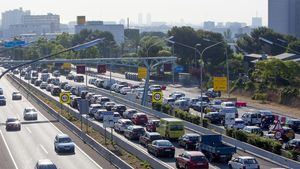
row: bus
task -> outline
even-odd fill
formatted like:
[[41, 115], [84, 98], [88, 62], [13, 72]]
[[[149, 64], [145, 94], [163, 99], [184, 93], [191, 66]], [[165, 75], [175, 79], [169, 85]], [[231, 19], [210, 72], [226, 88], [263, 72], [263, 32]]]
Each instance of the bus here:
[[160, 121], [159, 128], [158, 126], [157, 130], [161, 135], [163, 137], [167, 139], [177, 139], [183, 135], [185, 134], [184, 125], [182, 120], [175, 118], [161, 118]]

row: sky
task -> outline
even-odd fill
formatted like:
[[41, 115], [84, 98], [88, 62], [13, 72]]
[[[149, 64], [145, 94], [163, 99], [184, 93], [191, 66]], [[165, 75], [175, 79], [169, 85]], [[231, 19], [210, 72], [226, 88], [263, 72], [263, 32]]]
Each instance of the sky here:
[[63, 23], [67, 23], [70, 21], [75, 21], [77, 15], [85, 15], [87, 20], [121, 21], [119, 20], [129, 17], [132, 22], [137, 22], [138, 18], [138, 13], [144, 13], [144, 23], [147, 13], [151, 14], [152, 21], [164, 21], [169, 23], [178, 22], [183, 19], [185, 23], [197, 24], [201, 24], [202, 22], [210, 20], [218, 22], [245, 22], [251, 25], [251, 18], [256, 15], [263, 18], [263, 25], [267, 25], [267, 0], [0, 0], [0, 12], [21, 7], [25, 10], [31, 10], [31, 14], [44, 14], [51, 13], [60, 15], [61, 21]]

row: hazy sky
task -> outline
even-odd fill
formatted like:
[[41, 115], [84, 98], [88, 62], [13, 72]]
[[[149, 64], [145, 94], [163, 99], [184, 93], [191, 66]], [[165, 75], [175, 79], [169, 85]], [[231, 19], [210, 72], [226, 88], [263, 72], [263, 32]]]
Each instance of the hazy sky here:
[[210, 20], [223, 22], [230, 21], [235, 21], [251, 23], [251, 18], [256, 15], [263, 17], [263, 24], [267, 26], [267, 0], [0, 0], [0, 12], [21, 7], [27, 10], [31, 10], [32, 14], [45, 14], [49, 12], [60, 15], [62, 23], [66, 23], [70, 21], [75, 21], [77, 15], [86, 15], [87, 20], [119, 21], [120, 19], [129, 17], [133, 22], [137, 22], [138, 13], [144, 13], [144, 18], [147, 13], [151, 13], [152, 21], [180, 22], [181, 18], [187, 23], [199, 24], [204, 21]]

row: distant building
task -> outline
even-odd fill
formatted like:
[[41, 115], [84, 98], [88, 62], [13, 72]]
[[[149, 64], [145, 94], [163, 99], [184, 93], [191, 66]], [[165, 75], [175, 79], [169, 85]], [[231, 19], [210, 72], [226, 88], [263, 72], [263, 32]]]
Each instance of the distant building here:
[[164, 26], [168, 23], [164, 22], [160, 22], [156, 21], [157, 22], [153, 22], [152, 21], [151, 26]]
[[103, 21], [88, 21], [83, 24], [77, 25], [79, 24], [75, 25], [75, 33], [81, 33], [79, 32], [85, 29], [91, 30], [93, 31], [97, 30], [102, 31], [106, 31], [111, 33], [114, 37], [114, 39], [118, 45], [124, 43], [124, 25], [120, 24], [104, 24]]
[[260, 17], [252, 17], [252, 26], [251, 24], [252, 28], [257, 28], [262, 26], [262, 18]]
[[152, 24], [151, 15], [149, 12], [146, 17], [146, 23], [147, 25], [151, 25]]
[[8, 29], [10, 25], [22, 24], [22, 17], [26, 15], [30, 15], [30, 11], [28, 10], [24, 11], [22, 8], [18, 8], [20, 9], [17, 9], [6, 11], [2, 13], [2, 19], [1, 21], [2, 25], [1, 23], [2, 30], [4, 30]]
[[298, 0], [269, 0], [268, 5], [268, 19], [269, 23], [268, 24], [269, 28], [270, 28], [277, 32], [284, 34], [292, 35], [297, 37], [300, 38], [300, 1]]
[[143, 25], [143, 15], [144, 14], [140, 13], [138, 15], [138, 25], [141, 25], [139, 26]]
[[210, 31], [214, 29], [215, 27], [215, 22], [211, 21], [207, 21], [203, 23], [203, 29], [206, 30]]

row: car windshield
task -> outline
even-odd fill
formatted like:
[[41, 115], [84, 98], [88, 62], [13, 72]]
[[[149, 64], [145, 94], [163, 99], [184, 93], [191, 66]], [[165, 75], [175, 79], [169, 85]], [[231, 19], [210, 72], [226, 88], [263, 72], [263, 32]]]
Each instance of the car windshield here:
[[246, 164], [257, 164], [257, 161], [254, 159], [245, 159], [244, 162]]
[[198, 141], [199, 140], [199, 136], [191, 136], [190, 135], [189, 140], [194, 141]]
[[17, 118], [9, 118], [8, 117], [7, 122], [14, 122], [18, 120]]
[[157, 140], [161, 139], [161, 136], [159, 135], [151, 135], [150, 138], [152, 140]]
[[0, 94], [0, 99], [5, 99], [5, 97], [1, 95]]
[[60, 138], [59, 141], [61, 143], [67, 143], [71, 142], [71, 139], [66, 137], [67, 138]]
[[296, 125], [300, 125], [300, 121], [294, 121], [295, 126]]
[[54, 165], [52, 164], [48, 164], [46, 165], [40, 165], [38, 169], [56, 169], [58, 168]]
[[123, 124], [128, 125], [132, 125], [133, 124], [132, 121], [127, 121]]
[[206, 162], [207, 161], [205, 157], [206, 156], [191, 156], [191, 161], [196, 162]]
[[167, 146], [165, 147], [173, 146], [172, 143], [171, 143], [168, 141], [160, 141], [159, 143], [158, 141], [158, 146]]
[[143, 133], [144, 133], [144, 129], [142, 128], [137, 128], [132, 130], [134, 131], [132, 132]]
[[179, 131], [183, 130], [183, 126], [181, 125], [171, 125], [170, 127], [170, 131]]
[[25, 109], [26, 112], [36, 112], [36, 110], [32, 108], [28, 108], [30, 109]]
[[235, 124], [244, 124], [244, 121], [235, 121]]

